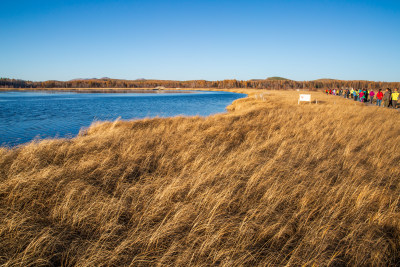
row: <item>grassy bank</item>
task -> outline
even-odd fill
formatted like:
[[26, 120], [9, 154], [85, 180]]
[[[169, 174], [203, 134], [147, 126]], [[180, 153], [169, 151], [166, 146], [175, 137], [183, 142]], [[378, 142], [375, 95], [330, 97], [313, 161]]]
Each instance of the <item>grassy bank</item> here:
[[47, 140], [14, 149], [0, 148], [0, 266], [58, 265], [99, 266], [104, 265], [199, 265], [251, 266], [260, 265], [398, 265], [400, 261], [400, 138], [399, 113], [389, 109], [372, 107], [337, 97], [314, 93], [320, 104], [297, 104], [298, 92], [264, 91], [264, 100], [260, 97], [255, 98], [254, 91], [244, 91], [250, 94], [248, 98], [234, 101], [229, 113], [205, 118], [197, 117], [156, 118], [129, 122], [116, 121], [96, 124], [72, 140]]

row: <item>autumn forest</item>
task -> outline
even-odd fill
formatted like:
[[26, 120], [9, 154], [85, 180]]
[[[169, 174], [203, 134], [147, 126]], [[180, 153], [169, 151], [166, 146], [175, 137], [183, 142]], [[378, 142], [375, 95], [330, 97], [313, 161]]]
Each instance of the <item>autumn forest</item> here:
[[132, 80], [112, 79], [108, 78], [94, 79], [78, 79], [67, 81], [57, 81], [53, 80], [38, 82], [28, 81], [16, 79], [0, 78], [0, 88], [154, 88], [158, 87], [173, 88], [239, 88], [262, 89], [284, 90], [297, 89], [306, 89], [313, 90], [328, 89], [351, 88], [360, 89], [365, 88], [369, 89], [400, 88], [400, 82], [379, 82], [360, 80], [346, 80], [324, 79], [309, 81], [297, 81], [285, 79], [265, 79], [249, 80], [245, 81], [241, 80], [228, 80], [214, 81], [198, 80], [184, 81], [162, 80], [148, 80], [144, 79]]

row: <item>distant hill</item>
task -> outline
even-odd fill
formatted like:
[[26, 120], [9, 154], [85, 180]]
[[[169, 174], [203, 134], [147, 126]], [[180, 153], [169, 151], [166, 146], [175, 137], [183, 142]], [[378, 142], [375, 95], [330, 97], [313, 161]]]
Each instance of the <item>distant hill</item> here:
[[333, 81], [338, 79], [325, 78], [321, 78], [323, 79], [317, 79], [313, 81], [322, 81], [320, 82], [329, 81]]
[[70, 81], [75, 81], [90, 80], [95, 80], [98, 78], [78, 78], [69, 80]]
[[92, 80], [112, 80], [112, 78], [107, 77], [103, 77], [101, 78], [78, 78], [70, 80], [68, 81], [77, 81]]
[[276, 76], [272, 77], [269, 77], [265, 80], [289, 80], [287, 81], [291, 80], [286, 78], [281, 77]]

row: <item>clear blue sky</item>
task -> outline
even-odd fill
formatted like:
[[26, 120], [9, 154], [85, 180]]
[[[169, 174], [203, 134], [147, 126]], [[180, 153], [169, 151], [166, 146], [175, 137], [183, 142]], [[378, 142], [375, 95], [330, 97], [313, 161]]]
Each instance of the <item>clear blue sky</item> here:
[[296, 80], [311, 80], [320, 78], [355, 79], [381, 81], [400, 81], [400, 1], [373, 0], [312, 0], [306, 1], [285, 0], [261, 1], [255, 0], [221, 1], [137, 0], [133, 1], [123, 0], [36, 0], [32, 1], [12, 0], [1, 0], [0, 21], [0, 77], [17, 78], [36, 81], [51, 80], [67, 80], [78, 78], [107, 77], [125, 79], [145, 78], [182, 80], [201, 79], [212, 80], [235, 79], [242, 80], [280, 76]]

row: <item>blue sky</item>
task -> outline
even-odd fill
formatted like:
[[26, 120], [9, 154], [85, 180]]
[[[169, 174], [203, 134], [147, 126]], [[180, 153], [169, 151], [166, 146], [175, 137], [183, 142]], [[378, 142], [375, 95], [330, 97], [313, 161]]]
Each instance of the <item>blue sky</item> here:
[[310, 80], [322, 78], [333, 78], [349, 80], [400, 81], [400, 1], [312, 0], [299, 1], [289, 0], [260, 1], [256, 0], [220, 1], [204, 0], [200, 1], [156, 0], [140, 1], [112, 0], [51, 0], [24, 1], [20, 0], [1, 0], [0, 25], [0, 77], [17, 78], [36, 81], [51, 80], [67, 80], [78, 78], [106, 77], [126, 79], [134, 78], [184, 80], [200, 79], [213, 80], [233, 79], [244, 80], [280, 76], [296, 80]]

